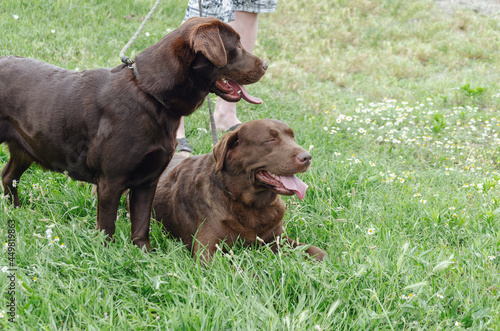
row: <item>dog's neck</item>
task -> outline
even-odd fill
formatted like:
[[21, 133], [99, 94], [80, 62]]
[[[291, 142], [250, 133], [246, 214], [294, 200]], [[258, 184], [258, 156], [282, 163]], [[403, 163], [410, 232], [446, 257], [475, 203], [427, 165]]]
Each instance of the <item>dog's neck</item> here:
[[[185, 43], [184, 38], [177, 33], [172, 33], [165, 36], [162, 41], [149, 47], [135, 57], [135, 71], [133, 66], [130, 70], [134, 72], [134, 77], [140, 90], [150, 96], [172, 115], [178, 117], [187, 116], [193, 113], [196, 109], [200, 107], [209, 91], [209, 81], [204, 84], [195, 84], [192, 80], [193, 73], [189, 72], [196, 55]], [[172, 54], [173, 58], [169, 61], [165, 61], [165, 54]], [[177, 50], [175, 45], [181, 45]], [[158, 68], [163, 68], [159, 72]]]
[[226, 197], [235, 203], [244, 205], [246, 208], [253, 209], [264, 210], [268, 208], [274, 208], [279, 201], [281, 200], [278, 194], [264, 187], [260, 188], [256, 188], [251, 179], [240, 175], [236, 175], [224, 170], [216, 174], [219, 188], [223, 190]]
[[[128, 68], [132, 70], [134, 75], [137, 80], [139, 80], [139, 73], [136, 66], [136, 65], [135, 61], [133, 64], [129, 65], [128, 64]], [[150, 95], [161, 104], [164, 108], [168, 109], [167, 105], [159, 98], [153, 94], [149, 93], [146, 93]]]

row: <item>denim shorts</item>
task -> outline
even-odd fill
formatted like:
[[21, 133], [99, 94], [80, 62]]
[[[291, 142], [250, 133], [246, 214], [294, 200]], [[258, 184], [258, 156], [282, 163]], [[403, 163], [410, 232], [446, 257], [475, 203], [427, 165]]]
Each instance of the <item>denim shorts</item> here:
[[[234, 11], [241, 11], [255, 13], [267, 13], [274, 12], [276, 9], [278, 0], [202, 0], [202, 16], [204, 17], [211, 16], [217, 18], [226, 23], [235, 20]], [[186, 20], [192, 17], [200, 17], [199, 6], [199, 0], [189, 0], [184, 20]]]

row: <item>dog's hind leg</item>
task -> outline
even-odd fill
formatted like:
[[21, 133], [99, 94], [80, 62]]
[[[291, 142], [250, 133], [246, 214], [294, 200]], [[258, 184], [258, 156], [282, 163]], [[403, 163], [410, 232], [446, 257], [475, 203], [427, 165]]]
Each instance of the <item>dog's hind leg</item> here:
[[14, 146], [11, 143], [9, 146], [10, 158], [7, 164], [1, 173], [3, 190], [4, 190], [4, 195], [6, 195], [16, 207], [20, 207], [20, 202], [18, 194], [17, 186], [23, 173], [29, 168], [33, 161], [23, 150]]
[[136, 245], [140, 248], [145, 247], [148, 252], [151, 249], [149, 239], [149, 234], [150, 220], [153, 200], [156, 188], [156, 182], [136, 188], [132, 188], [130, 191], [130, 207], [131, 229], [131, 238]]

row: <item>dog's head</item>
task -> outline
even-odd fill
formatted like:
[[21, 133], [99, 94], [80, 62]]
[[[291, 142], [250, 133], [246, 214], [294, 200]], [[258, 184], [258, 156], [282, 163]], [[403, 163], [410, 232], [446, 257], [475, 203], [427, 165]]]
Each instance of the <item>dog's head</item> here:
[[228, 180], [226, 189], [230, 191], [234, 188], [235, 192], [245, 190], [251, 194], [257, 194], [271, 192], [282, 195], [291, 195], [296, 194], [301, 200], [304, 196], [307, 185], [297, 178], [295, 174], [305, 172], [311, 164], [311, 154], [295, 143], [293, 130], [286, 124], [277, 120], [266, 119], [243, 123], [235, 130], [224, 135], [220, 142], [213, 148], [213, 156], [215, 160], [215, 172], [221, 172]]
[[243, 86], [257, 82], [264, 75], [268, 65], [256, 56], [246, 51], [241, 44], [239, 34], [230, 26], [217, 19], [211, 18], [200, 18], [194, 17], [182, 24], [181, 28], [186, 30], [189, 34], [189, 46], [193, 52], [197, 55], [191, 66], [199, 76], [210, 79], [210, 92], [214, 93], [225, 100], [231, 102], [236, 102], [243, 98], [245, 101], [253, 103], [261, 103], [261, 100], [250, 95]]
[[252, 103], [262, 103], [260, 99], [251, 96], [243, 86], [257, 82], [264, 75], [268, 65], [256, 56], [246, 51], [240, 43], [240, 37], [232, 27], [214, 18], [201, 18], [195, 17], [184, 22], [181, 26], [165, 36], [157, 43], [149, 47], [135, 57], [135, 67], [134, 74], [142, 90], [162, 100], [172, 110], [175, 115], [186, 116], [190, 114], [200, 106], [208, 93], [212, 92], [227, 101], [236, 102], [242, 99]]

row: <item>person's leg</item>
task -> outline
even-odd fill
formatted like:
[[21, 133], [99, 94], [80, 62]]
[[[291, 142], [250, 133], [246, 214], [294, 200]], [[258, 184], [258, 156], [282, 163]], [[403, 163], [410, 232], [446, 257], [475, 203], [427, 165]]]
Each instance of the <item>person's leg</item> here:
[[[234, 11], [235, 20], [227, 24], [232, 26], [234, 30], [240, 34], [242, 46], [248, 51], [252, 53], [256, 42], [258, 27], [258, 13], [254, 13], [241, 11]], [[236, 112], [236, 103], [226, 101], [218, 97], [215, 108], [214, 116], [216, 128], [222, 130], [226, 130], [233, 126], [241, 122], [238, 118]]]
[[176, 133], [176, 136], [178, 144], [176, 148], [176, 151], [182, 154], [187, 157], [188, 156], [194, 151], [185, 137], [184, 117], [182, 117], [181, 120], [179, 127]]
[[247, 51], [252, 52], [255, 46], [257, 36], [258, 28], [258, 13], [247, 12], [241, 11], [235, 11], [235, 20], [227, 24], [233, 27], [234, 30], [239, 33], [241, 38], [241, 42], [243, 46]]
[[182, 117], [180, 123], [179, 127], [177, 131], [176, 136], [177, 139], [184, 138], [185, 136], [184, 118], [185, 117]]
[[[234, 11], [234, 21], [228, 23], [240, 34], [242, 45], [247, 51], [252, 52], [255, 46], [258, 28], [258, 13], [255, 13], [243, 11]], [[227, 102], [219, 97], [216, 103], [214, 114], [216, 128], [222, 130], [226, 130], [237, 124], [241, 123], [236, 114], [236, 103]], [[188, 7], [185, 19], [196, 15], [197, 1], [193, 0], [190, 0], [189, 4], [192, 4], [192, 8]], [[183, 139], [189, 145], [185, 139], [185, 134], [184, 119], [182, 119], [177, 134], [177, 139]], [[228, 17], [227, 8], [217, 8], [221, 11], [221, 15], [224, 16], [224, 21], [227, 21]], [[189, 152], [186, 150], [182, 152], [189, 156]], [[211, 16], [220, 16], [210, 12]], [[208, 3], [206, 5], [210, 7]]]
[[[228, 2], [220, 2], [220, 0], [203, 0], [203, 16], [205, 17], [209, 16], [216, 17], [226, 22], [232, 19], [233, 13], [232, 4]], [[176, 149], [177, 151], [186, 156], [193, 152], [192, 148], [189, 144], [185, 136], [184, 116], [183, 116], [176, 134], [177, 140], [179, 143]], [[198, 0], [189, 0], [186, 9], [184, 20], [183, 22], [190, 18], [199, 16], [199, 4]]]

